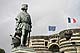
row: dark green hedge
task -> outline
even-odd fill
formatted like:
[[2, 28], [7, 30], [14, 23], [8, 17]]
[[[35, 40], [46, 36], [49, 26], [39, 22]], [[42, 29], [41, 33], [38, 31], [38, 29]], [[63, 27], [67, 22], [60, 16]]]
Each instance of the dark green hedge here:
[[4, 49], [1, 49], [0, 47], [0, 53], [5, 53]]

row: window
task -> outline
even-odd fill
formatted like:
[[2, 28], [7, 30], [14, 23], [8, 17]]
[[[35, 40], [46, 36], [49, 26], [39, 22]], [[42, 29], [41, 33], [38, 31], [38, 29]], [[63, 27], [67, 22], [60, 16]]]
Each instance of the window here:
[[52, 43], [56, 42], [56, 40], [52, 40]]
[[45, 42], [45, 46], [49, 45], [48, 44], [48, 42]]

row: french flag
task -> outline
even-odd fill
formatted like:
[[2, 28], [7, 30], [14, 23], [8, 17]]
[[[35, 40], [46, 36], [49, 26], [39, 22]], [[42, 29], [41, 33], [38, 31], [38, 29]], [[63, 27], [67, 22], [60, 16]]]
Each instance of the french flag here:
[[76, 18], [72, 18], [68, 17], [68, 23], [76, 23], [77, 21], [77, 19]]

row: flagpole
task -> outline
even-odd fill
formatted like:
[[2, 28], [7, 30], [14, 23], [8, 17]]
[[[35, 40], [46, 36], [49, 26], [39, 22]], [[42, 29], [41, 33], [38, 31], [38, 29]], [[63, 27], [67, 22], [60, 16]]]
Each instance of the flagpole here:
[[[67, 24], [66, 22], [67, 26], [67, 29], [69, 29], [68, 23], [69, 17], [67, 19]], [[69, 22], [70, 22], [70, 21], [69, 20]]]

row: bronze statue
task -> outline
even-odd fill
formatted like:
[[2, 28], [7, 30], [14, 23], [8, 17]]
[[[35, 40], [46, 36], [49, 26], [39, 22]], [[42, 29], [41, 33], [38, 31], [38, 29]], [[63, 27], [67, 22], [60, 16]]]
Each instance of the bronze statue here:
[[[28, 8], [28, 5], [26, 4], [22, 4], [22, 9], [21, 7], [22, 12], [19, 13], [15, 19], [16, 21], [16, 30], [15, 28], [16, 31], [13, 39], [11, 39], [15, 42], [16, 42], [14, 45], [14, 47], [21, 46], [26, 46], [26, 42], [27, 40], [29, 45], [30, 34], [32, 26], [31, 23], [32, 25], [31, 20], [29, 13], [27, 12]], [[29, 34], [29, 39], [28, 37]], [[14, 39], [15, 38], [17, 39]], [[16, 40], [17, 41], [15, 41], [15, 40]], [[18, 45], [17, 46], [17, 44], [18, 44]]]

